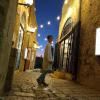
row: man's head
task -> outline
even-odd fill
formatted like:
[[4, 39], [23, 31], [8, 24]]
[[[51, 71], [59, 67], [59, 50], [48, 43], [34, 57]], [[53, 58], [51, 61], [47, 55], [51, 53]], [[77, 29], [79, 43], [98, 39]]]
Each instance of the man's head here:
[[47, 38], [48, 42], [51, 43], [52, 43], [53, 39], [53, 36], [52, 35], [48, 35]]

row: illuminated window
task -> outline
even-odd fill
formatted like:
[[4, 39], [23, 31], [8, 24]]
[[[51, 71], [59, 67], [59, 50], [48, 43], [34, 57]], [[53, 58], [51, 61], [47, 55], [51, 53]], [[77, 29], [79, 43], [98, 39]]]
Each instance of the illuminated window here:
[[96, 44], [95, 51], [95, 55], [100, 55], [100, 28], [97, 28], [96, 31]]

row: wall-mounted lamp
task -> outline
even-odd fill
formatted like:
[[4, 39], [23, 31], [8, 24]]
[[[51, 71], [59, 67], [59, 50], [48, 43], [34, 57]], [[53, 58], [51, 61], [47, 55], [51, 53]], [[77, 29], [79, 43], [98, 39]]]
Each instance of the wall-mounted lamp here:
[[34, 27], [29, 27], [28, 26], [27, 31], [30, 32], [34, 33], [37, 29], [37, 27], [33, 28]]
[[29, 7], [33, 4], [33, 0], [26, 0], [25, 3], [18, 3], [18, 5], [21, 5]]
[[69, 7], [68, 12], [68, 17], [71, 17], [73, 10], [71, 7]]
[[68, 0], [65, 0], [64, 4], [68, 4]]
[[36, 44], [35, 44], [32, 46], [36, 49], [38, 49], [40, 47]]

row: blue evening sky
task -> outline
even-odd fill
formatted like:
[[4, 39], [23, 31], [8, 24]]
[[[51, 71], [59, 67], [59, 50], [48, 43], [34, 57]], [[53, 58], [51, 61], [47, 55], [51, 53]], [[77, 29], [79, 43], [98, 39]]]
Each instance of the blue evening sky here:
[[[37, 37], [37, 38], [39, 45], [40, 45], [44, 46], [42, 47], [41, 48], [37, 50], [37, 54], [38, 56], [43, 55], [44, 49], [47, 42], [47, 41], [44, 40], [44, 38], [46, 38], [48, 34], [49, 34], [53, 35], [54, 39], [54, 43], [55, 43], [58, 35], [59, 25], [59, 21], [56, 20], [57, 16], [61, 16], [61, 12], [63, 3], [64, 0], [37, 0], [35, 1], [36, 7], [36, 14], [38, 26], [38, 34], [42, 35], [39, 37]], [[40, 28], [41, 23], [43, 25], [45, 26], [42, 28]], [[51, 23], [51, 25], [48, 25], [47, 22], [50, 21]]]

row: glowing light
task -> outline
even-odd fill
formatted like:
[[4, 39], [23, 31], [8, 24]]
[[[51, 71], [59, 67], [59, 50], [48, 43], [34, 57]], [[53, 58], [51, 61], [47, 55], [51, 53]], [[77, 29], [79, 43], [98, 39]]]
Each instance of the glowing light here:
[[38, 27], [35, 27], [35, 31], [37, 28]]
[[51, 25], [51, 22], [49, 20], [47, 24], [50, 25]]
[[59, 21], [60, 20], [60, 16], [57, 16], [57, 20]]
[[47, 41], [47, 38], [46, 38], [43, 40]]
[[35, 32], [36, 30], [36, 26], [35, 28], [31, 27], [29, 27], [28, 26], [27, 31], [31, 32]]
[[100, 55], [100, 28], [97, 28], [96, 31], [96, 44], [95, 51], [95, 55]]
[[33, 0], [26, 0], [25, 3], [31, 5], [33, 4]]
[[35, 44], [32, 46], [36, 49], [38, 49], [40, 47], [36, 44]]
[[45, 26], [41, 25], [40, 24], [40, 28], [43, 28]]
[[42, 35], [38, 34], [38, 38], [39, 37]]
[[68, 0], [65, 0], [65, 3], [63, 4], [67, 4], [68, 2]]
[[68, 17], [70, 17], [72, 13], [72, 11], [73, 11], [71, 7], [68, 9]]

